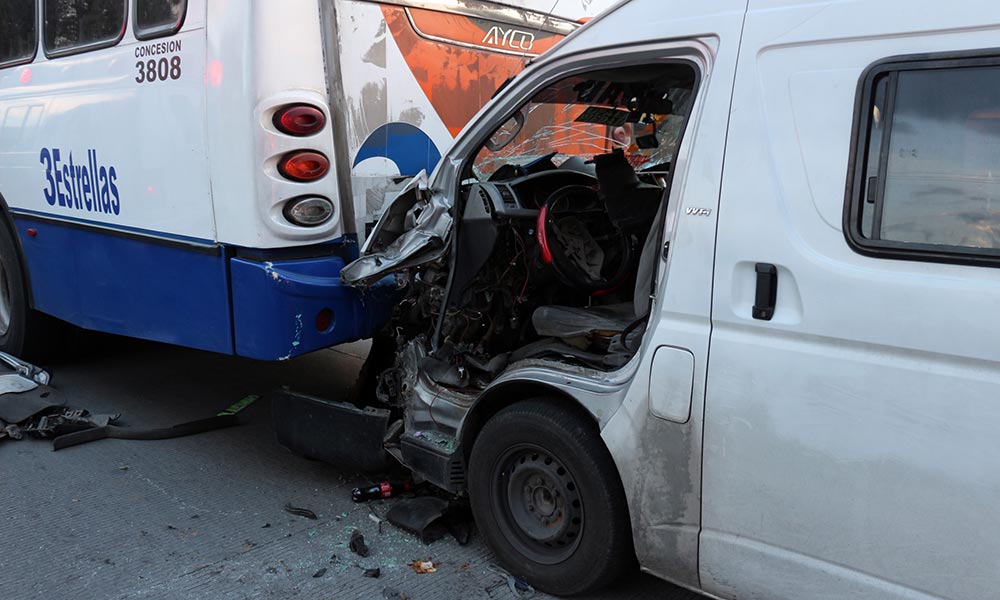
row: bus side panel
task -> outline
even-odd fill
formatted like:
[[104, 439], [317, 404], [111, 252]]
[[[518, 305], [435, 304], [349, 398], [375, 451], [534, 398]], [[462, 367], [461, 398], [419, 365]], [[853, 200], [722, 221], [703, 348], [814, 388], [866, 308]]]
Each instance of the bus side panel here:
[[[380, 215], [385, 204], [404, 185], [401, 180], [416, 175], [420, 170], [433, 171], [441, 156], [461, 130], [507, 78], [519, 72], [531, 57], [547, 50], [564, 38], [561, 34], [491, 19], [476, 17], [438, 7], [434, 9], [358, 0], [345, 0], [337, 4], [346, 113], [355, 212], [359, 232]], [[606, 7], [606, 0], [583, 7], [575, 18], [598, 13]], [[551, 2], [519, 2], [519, 8], [549, 12]], [[514, 32], [523, 37], [514, 49], [503, 44]]]
[[225, 259], [218, 247], [185, 246], [181, 243], [153, 243], [116, 233], [108, 233], [81, 226], [58, 224], [17, 215], [14, 221], [24, 249], [36, 309], [84, 328], [223, 353], [232, 353], [232, 335]]

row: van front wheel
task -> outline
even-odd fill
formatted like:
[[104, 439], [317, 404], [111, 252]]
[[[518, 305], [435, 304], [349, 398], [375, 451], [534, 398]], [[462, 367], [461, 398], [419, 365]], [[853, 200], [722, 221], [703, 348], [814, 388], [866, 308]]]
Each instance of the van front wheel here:
[[538, 399], [520, 402], [502, 410], [485, 424], [473, 446], [468, 469], [470, 499], [476, 521], [485, 539], [505, 567], [540, 590], [557, 595], [570, 595], [594, 590], [612, 582], [635, 561], [628, 511], [622, 485], [611, 455], [602, 442], [596, 424], [578, 410], [565, 409], [566, 400]]

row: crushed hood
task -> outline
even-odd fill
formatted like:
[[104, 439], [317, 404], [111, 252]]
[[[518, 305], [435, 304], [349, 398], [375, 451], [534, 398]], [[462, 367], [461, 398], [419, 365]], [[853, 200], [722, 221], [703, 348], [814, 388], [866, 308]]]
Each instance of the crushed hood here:
[[447, 239], [452, 227], [451, 202], [443, 195], [427, 190], [427, 172], [421, 171], [400, 191], [380, 218], [362, 250], [361, 257], [344, 267], [341, 272], [341, 280], [350, 286], [366, 286], [387, 275], [432, 261], [442, 256], [447, 251]]

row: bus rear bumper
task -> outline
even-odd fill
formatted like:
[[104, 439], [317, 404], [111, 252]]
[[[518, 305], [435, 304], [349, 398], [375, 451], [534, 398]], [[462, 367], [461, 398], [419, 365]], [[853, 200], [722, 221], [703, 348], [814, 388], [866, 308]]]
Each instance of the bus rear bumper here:
[[255, 261], [237, 257], [230, 260], [235, 355], [264, 360], [283, 360], [329, 346], [369, 337], [379, 330], [388, 321], [398, 295], [396, 287], [391, 278], [383, 280], [363, 291], [342, 284], [339, 275], [345, 261], [338, 256], [276, 261]]

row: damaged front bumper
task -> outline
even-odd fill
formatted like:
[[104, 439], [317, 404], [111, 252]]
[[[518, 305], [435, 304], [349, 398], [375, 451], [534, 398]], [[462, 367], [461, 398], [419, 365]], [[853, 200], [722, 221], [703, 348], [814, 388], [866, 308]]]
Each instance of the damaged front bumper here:
[[442, 377], [439, 361], [428, 354], [426, 338], [418, 337], [405, 343], [397, 353], [395, 365], [380, 375], [377, 389], [378, 407], [359, 408], [347, 403], [323, 400], [287, 391], [280, 392], [275, 398], [274, 412], [279, 442], [299, 454], [326, 461], [342, 468], [381, 472], [396, 461], [413, 472], [415, 476], [451, 493], [462, 493], [466, 486], [466, 449], [463, 442], [479, 402], [493, 394], [506, 394], [511, 384], [530, 384], [572, 397], [603, 426], [619, 406], [634, 369], [626, 368], [614, 373], [562, 362], [543, 359], [524, 359], [511, 364], [485, 389], [456, 389], [437, 382]]

